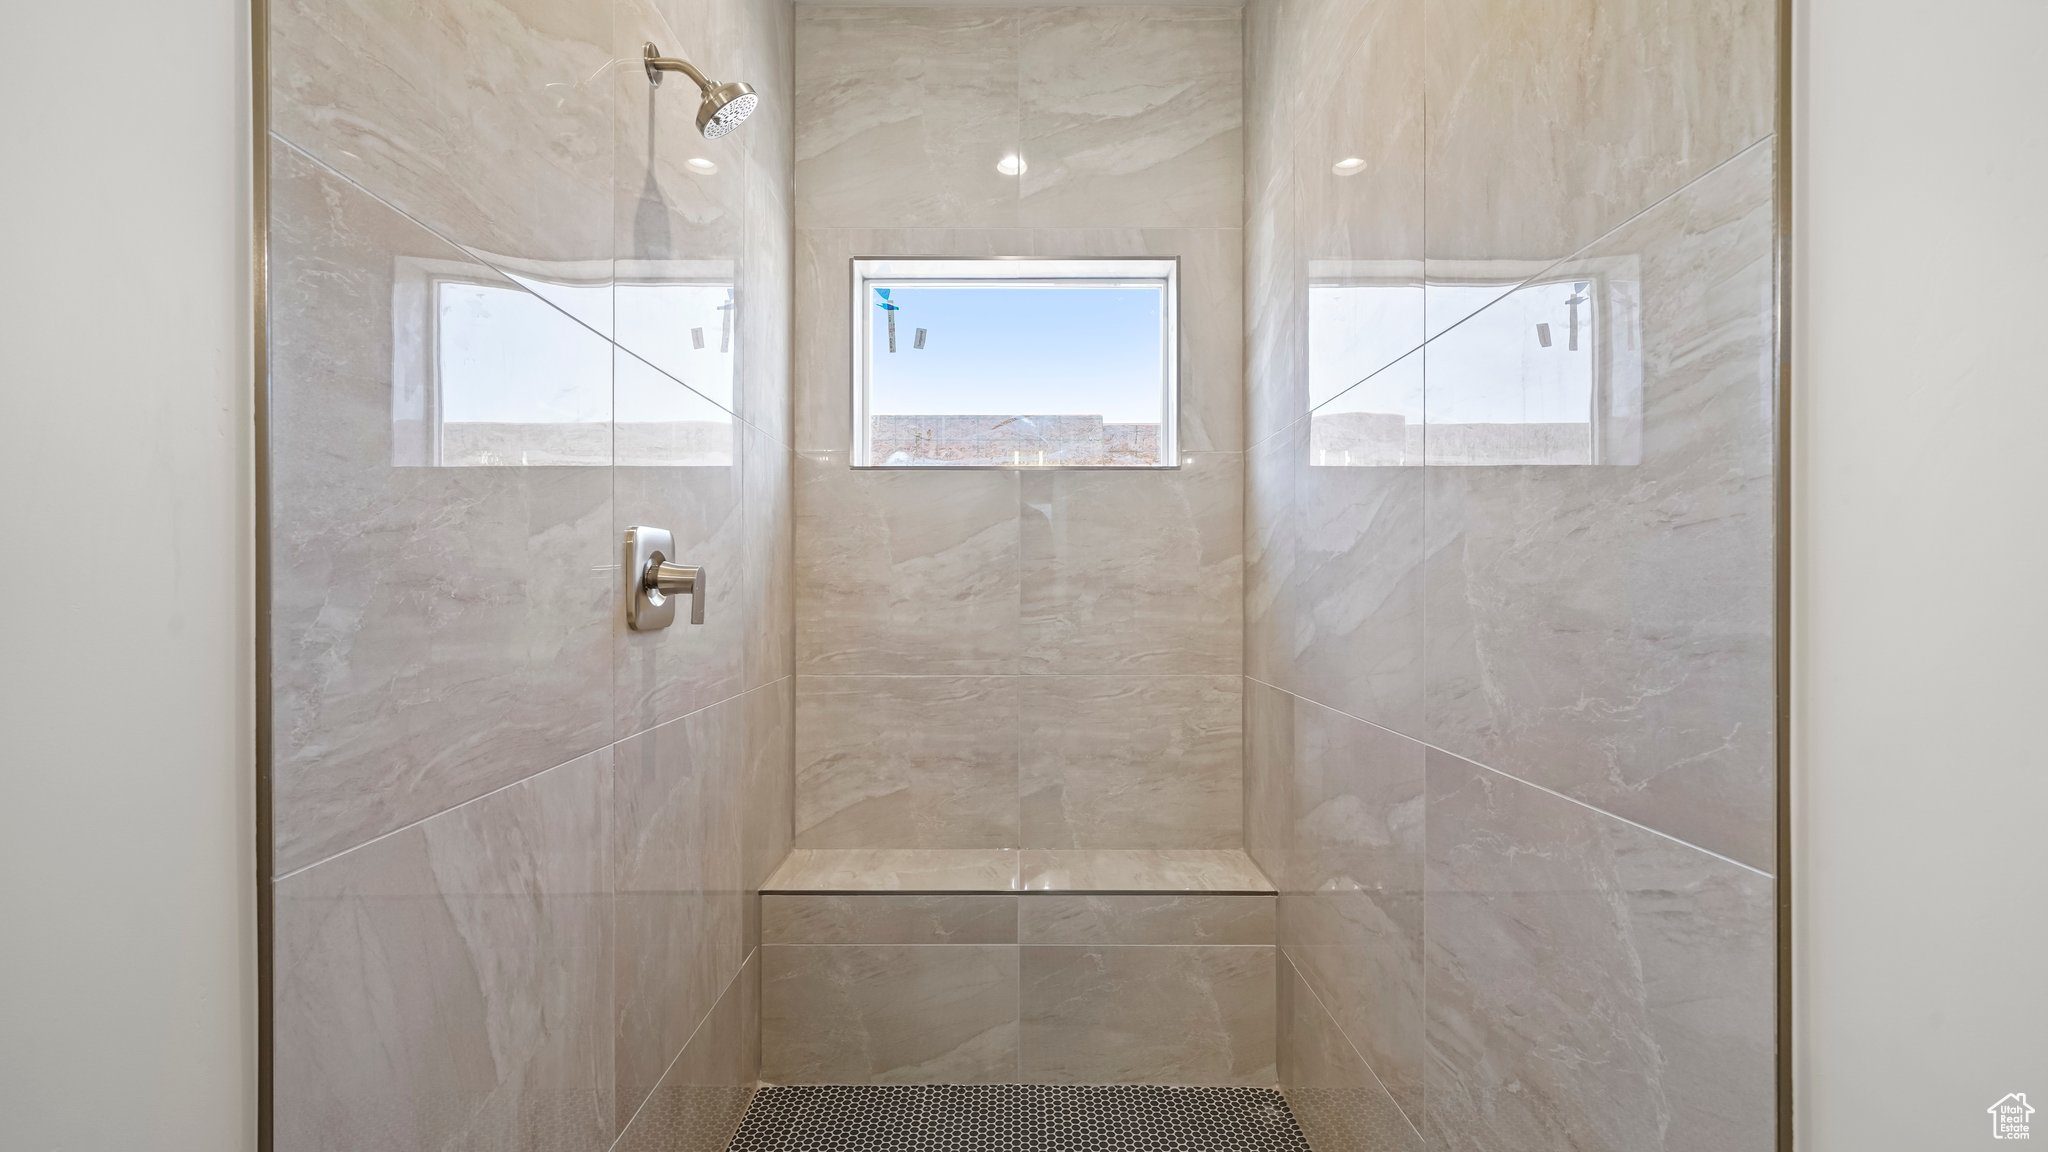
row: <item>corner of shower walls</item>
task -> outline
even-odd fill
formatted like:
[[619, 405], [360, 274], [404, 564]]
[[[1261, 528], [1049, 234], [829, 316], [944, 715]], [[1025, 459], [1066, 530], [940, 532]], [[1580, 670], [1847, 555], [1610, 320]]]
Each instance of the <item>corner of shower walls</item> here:
[[[722, 1148], [759, 1076], [756, 890], [787, 853], [792, 831], [795, 712], [791, 364], [793, 8], [786, 0], [570, 0], [539, 16], [499, 0], [434, 12], [276, 0], [269, 2], [269, 503], [272, 745], [270, 1027], [264, 1042], [276, 1074], [266, 1133], [280, 1152], [422, 1148]], [[620, 604], [618, 540], [634, 522], [669, 528], [712, 581], [705, 625], [629, 633]], [[691, 93], [650, 87], [638, 63], [643, 40], [682, 50], [715, 74], [750, 80], [765, 100], [743, 131], [713, 142], [696, 134]]]
[[[1563, 4], [1542, 12], [1429, 0], [1254, 0], [1247, 8], [1245, 847], [1279, 887], [1281, 1085], [1317, 1147], [1430, 1149], [1771, 1147], [1773, 1123], [1773, 580], [1775, 448], [1773, 137], [1780, 83], [1771, 0]], [[1570, 352], [1589, 358], [1587, 415], [1500, 416], [1499, 399], [1534, 400]]]

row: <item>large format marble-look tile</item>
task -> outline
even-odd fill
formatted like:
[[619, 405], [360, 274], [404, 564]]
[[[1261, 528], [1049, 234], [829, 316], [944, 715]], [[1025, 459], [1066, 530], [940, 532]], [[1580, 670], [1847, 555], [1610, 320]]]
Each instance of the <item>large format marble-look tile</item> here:
[[1242, 518], [1241, 457], [1236, 454], [1202, 454], [1175, 470], [1064, 470], [1026, 473], [1021, 477], [1020, 572], [1023, 672], [1040, 674], [1237, 674], [1242, 668]]
[[762, 1002], [763, 1079], [777, 1083], [999, 1083], [1015, 1081], [1018, 1074], [1018, 947], [1011, 945], [878, 946], [874, 945], [783, 946], [764, 947]]
[[1291, 834], [1286, 876], [1280, 898], [1280, 942], [1323, 1006], [1407, 1116], [1421, 1117], [1424, 1070], [1423, 1012], [1425, 746], [1307, 701], [1297, 701], [1294, 712]]
[[1418, 1130], [1392, 1099], [1291, 964], [1284, 949], [1279, 957], [1278, 1048], [1279, 1084], [1296, 1119], [1313, 1148], [1343, 1152], [1422, 1152], [1425, 1146]]
[[1403, 732], [1419, 732], [1423, 720], [1425, 480], [1422, 467], [1348, 467], [1312, 445], [1296, 455], [1293, 606], [1292, 690], [1303, 697]]
[[500, 0], [457, 0], [443, 5], [392, 7], [365, 0], [283, 0], [268, 11], [271, 128], [373, 194], [497, 266], [604, 334], [612, 331], [613, 0], [572, 0], [543, 6]]
[[[1427, 601], [1427, 727], [1430, 743], [1758, 867], [1771, 868], [1774, 836], [1773, 510], [1774, 396], [1772, 153], [1768, 143], [1706, 177], [1557, 270], [1599, 286], [1616, 306], [1602, 329], [1606, 357], [1617, 365], [1641, 364], [1634, 440], [1612, 424], [1608, 462], [1590, 467], [1430, 468]], [[1464, 337], [1467, 325], [1431, 344], [1431, 355]]]
[[794, 455], [785, 445], [750, 425], [742, 426], [743, 451], [742, 466], [743, 570], [746, 630], [743, 657], [744, 685], [750, 690], [793, 675], [795, 655]]
[[1296, 223], [1296, 173], [1293, 161], [1293, 136], [1301, 99], [1296, 66], [1301, 57], [1299, 4], [1273, 0], [1252, 0], [1243, 14], [1245, 111], [1245, 239], [1246, 445], [1258, 446], [1289, 427], [1307, 410], [1307, 301], [1303, 249]]
[[757, 1028], [758, 956], [750, 956], [651, 1092], [632, 1115], [610, 1152], [724, 1152], [752, 1100], [759, 1073], [751, 1063], [757, 1049], [748, 1034]]
[[799, 227], [1014, 226], [1018, 218], [1019, 179], [998, 171], [998, 162], [1019, 152], [1017, 14], [1004, 9], [950, 10], [929, 7], [802, 8], [796, 22], [796, 143], [797, 223]]
[[654, 1086], [745, 959], [741, 790], [745, 764], [746, 701], [734, 699], [625, 740], [615, 747], [617, 978], [617, 1070], [621, 1124]]
[[[1652, 0], [1622, 5], [1589, 0], [1427, 0], [1425, 71], [1428, 161], [1428, 251], [1431, 280], [1487, 279], [1489, 262], [1547, 263], [1570, 255], [1770, 134], [1775, 116], [1777, 6], [1767, 0]], [[1474, 306], [1432, 293], [1430, 331], [1442, 332]]]
[[1019, 851], [1012, 849], [815, 849], [796, 848], [762, 887], [765, 892], [1013, 892], [1019, 889]]
[[1238, 227], [1242, 219], [1242, 46], [1239, 13], [1225, 9], [1068, 7], [1017, 12], [1023, 155], [1021, 222], [1031, 226], [1109, 225]]
[[1242, 851], [1233, 849], [1159, 849], [1137, 850], [1097, 849], [1026, 849], [1022, 854], [1022, 888], [1034, 892], [1118, 892], [1144, 894], [1178, 892], [1269, 894], [1274, 887]]
[[1020, 1073], [1023, 1082], [1068, 1083], [1272, 1084], [1275, 1080], [1275, 950], [1269, 946], [1168, 946], [1100, 947], [1024, 946], [1022, 952]]
[[1294, 825], [1293, 799], [1295, 752], [1295, 709], [1302, 706], [1291, 694], [1248, 677], [1244, 684], [1244, 846], [1247, 857], [1282, 891], [1290, 882]]
[[275, 1132], [279, 1152], [406, 1152], [422, 1148], [602, 1151], [615, 1135], [612, 1076], [612, 940], [609, 901], [610, 754], [607, 749], [547, 772], [278, 881], [274, 892]]
[[1019, 681], [1016, 677], [822, 676], [797, 677], [797, 744], [796, 843], [806, 848], [917, 847], [948, 848], [1006, 848], [1018, 844]]
[[1575, 1148], [1598, 1152], [1749, 1152], [1774, 1146], [1773, 887], [1771, 878], [1432, 750], [1428, 770], [1428, 1129], [1432, 1145], [1453, 1152], [1511, 1147]]
[[821, 894], [770, 894], [762, 896], [763, 936], [766, 944], [871, 944], [938, 945], [1015, 944], [1018, 939], [1018, 897], [1012, 895], [951, 894]]
[[616, 735], [620, 739], [734, 696], [741, 692], [744, 658], [754, 630], [748, 615], [741, 428], [731, 414], [625, 351], [617, 351], [614, 391], [621, 444], [634, 427], [671, 429], [612, 469], [614, 541], [622, 566], [624, 530], [638, 524], [672, 531], [677, 551], [671, 562], [703, 567], [707, 586], [704, 624], [691, 624], [687, 603], [679, 606], [675, 624], [659, 631], [631, 631], [620, 622], [615, 633]]
[[1306, 276], [1307, 403], [1322, 405], [1420, 346], [1424, 337], [1424, 169], [1422, 57], [1425, 0], [1308, 0], [1291, 6], [1300, 56], [1298, 70], [1290, 76], [1297, 109], [1290, 119], [1298, 274]]
[[1229, 676], [1061, 676], [1017, 678], [1019, 702], [1017, 792], [1003, 799], [1021, 802], [1021, 845], [1038, 848], [1235, 848], [1242, 845], [1241, 677]]
[[1296, 618], [1299, 608], [1297, 569], [1300, 521], [1297, 512], [1297, 492], [1307, 424], [1298, 423], [1245, 452], [1244, 580], [1245, 584], [1243, 652], [1245, 675], [1279, 688], [1300, 688], [1296, 665]]
[[794, 679], [786, 678], [749, 692], [744, 699], [745, 721], [744, 774], [741, 785], [741, 883], [745, 897], [746, 947], [751, 948], [759, 944], [758, 903], [754, 896], [787, 856], [794, 839], [794, 756], [796, 720]]
[[1165, 893], [1148, 895], [1035, 893], [1019, 899], [1017, 935], [1025, 945], [1272, 945], [1275, 940], [1275, 901], [1272, 896]]
[[430, 284], [457, 284], [484, 311], [517, 318], [527, 349], [548, 353], [566, 407], [591, 419], [547, 430], [538, 448], [559, 448], [576, 463], [583, 432], [594, 438], [596, 464], [609, 460], [611, 350], [604, 340], [282, 144], [272, 147], [270, 246], [273, 661], [275, 863], [285, 873], [585, 753], [611, 735], [610, 653], [616, 586], [610, 476], [595, 467], [438, 466], [443, 440], [403, 414], [481, 398], [439, 396], [443, 386], [498, 387], [512, 370], [470, 345], [434, 348]]
[[990, 674], [1016, 672], [1019, 630], [1017, 474], [1009, 471], [849, 470], [843, 453], [801, 453], [796, 494], [798, 669], [813, 674]]

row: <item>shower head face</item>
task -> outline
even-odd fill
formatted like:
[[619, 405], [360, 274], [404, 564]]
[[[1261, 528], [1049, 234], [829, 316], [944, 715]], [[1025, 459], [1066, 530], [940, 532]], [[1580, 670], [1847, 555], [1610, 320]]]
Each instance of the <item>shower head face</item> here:
[[699, 129], [706, 139], [718, 139], [738, 128], [758, 107], [759, 99], [751, 87], [745, 83], [733, 82], [710, 87], [705, 90], [698, 118]]

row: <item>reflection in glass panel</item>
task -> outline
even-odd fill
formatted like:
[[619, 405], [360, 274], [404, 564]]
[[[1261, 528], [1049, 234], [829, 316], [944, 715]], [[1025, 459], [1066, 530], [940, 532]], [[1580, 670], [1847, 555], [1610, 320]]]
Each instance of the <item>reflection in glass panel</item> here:
[[[1308, 342], [1310, 406], [1322, 405], [1416, 349], [1422, 342], [1424, 296], [1418, 266], [1413, 262], [1311, 262], [1308, 290]], [[1419, 424], [1420, 410], [1413, 414]]]
[[1423, 354], [1417, 350], [1378, 372], [1310, 414], [1309, 464], [1316, 467], [1387, 467], [1422, 464], [1424, 453], [1424, 393]]
[[618, 354], [615, 381], [617, 463], [621, 466], [660, 467], [731, 467], [736, 461], [734, 418], [731, 413], [622, 349]]
[[739, 351], [739, 306], [731, 261], [637, 261], [621, 267], [615, 293], [619, 343], [725, 409], [736, 411], [736, 386]]
[[608, 343], [531, 293], [465, 265], [412, 260], [400, 266], [394, 303], [394, 463], [403, 466], [605, 466], [611, 461], [611, 375]]

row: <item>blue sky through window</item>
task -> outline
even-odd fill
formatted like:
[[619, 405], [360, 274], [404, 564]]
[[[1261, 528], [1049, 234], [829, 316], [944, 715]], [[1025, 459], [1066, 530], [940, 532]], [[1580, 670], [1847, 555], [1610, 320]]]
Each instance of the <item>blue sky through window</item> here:
[[[1108, 423], [1159, 424], [1165, 407], [1162, 337], [1166, 291], [1159, 285], [907, 285], [889, 284], [890, 300], [896, 304], [897, 351], [889, 352], [886, 312], [870, 287], [868, 309], [872, 343], [870, 410], [875, 415], [1099, 415]], [[917, 329], [926, 329], [926, 347], [915, 348]]]

